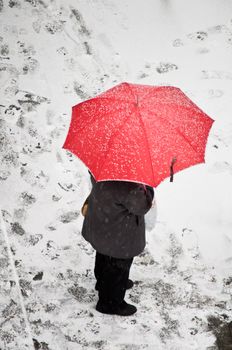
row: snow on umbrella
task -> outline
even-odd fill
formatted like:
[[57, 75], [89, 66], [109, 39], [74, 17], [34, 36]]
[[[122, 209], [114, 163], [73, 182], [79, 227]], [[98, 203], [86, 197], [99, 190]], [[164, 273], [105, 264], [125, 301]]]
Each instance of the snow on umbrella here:
[[193, 165], [204, 162], [205, 149], [208, 136], [213, 120], [191, 101], [179, 88], [170, 86], [152, 86], [126, 83], [122, 83], [93, 98], [78, 104], [72, 108], [72, 115], [70, 127], [63, 147], [79, 157], [89, 169], [97, 181], [114, 180], [132, 181], [146, 184], [155, 187], [166, 178], [181, 170]]

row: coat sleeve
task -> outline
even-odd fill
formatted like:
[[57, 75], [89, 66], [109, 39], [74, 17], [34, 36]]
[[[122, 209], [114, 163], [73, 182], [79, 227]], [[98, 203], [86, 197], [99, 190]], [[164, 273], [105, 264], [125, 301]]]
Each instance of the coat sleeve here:
[[147, 213], [151, 207], [152, 206], [152, 202], [154, 195], [154, 191], [152, 187], [140, 185], [141, 184], [135, 184], [135, 185], [130, 191], [128, 195], [125, 199], [122, 204], [126, 207], [129, 212], [135, 215], [143, 215]]

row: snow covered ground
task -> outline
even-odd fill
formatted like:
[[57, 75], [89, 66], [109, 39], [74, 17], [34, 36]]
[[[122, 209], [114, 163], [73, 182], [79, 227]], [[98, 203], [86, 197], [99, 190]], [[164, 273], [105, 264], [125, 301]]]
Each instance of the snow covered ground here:
[[[232, 78], [232, 0], [9, 0], [0, 0], [0, 208], [0, 350], [16, 349], [77, 350], [81, 349], [122, 350], [202, 350], [231, 349], [232, 291], [232, 108], [231, 100]], [[127, 292], [126, 300], [138, 306], [138, 312], [130, 318], [103, 315], [94, 311], [97, 298], [93, 273], [94, 251], [80, 236], [82, 220], [80, 208], [90, 188], [87, 170], [80, 161], [62, 148], [69, 126], [72, 106], [123, 81], [152, 85], [167, 84], [178, 86], [196, 103], [215, 120], [209, 139], [206, 152], [206, 163], [193, 167], [175, 175], [174, 183], [164, 181], [156, 190], [158, 213], [156, 228], [147, 231], [147, 246], [145, 252], [134, 261], [130, 277], [136, 282], [134, 288]]]

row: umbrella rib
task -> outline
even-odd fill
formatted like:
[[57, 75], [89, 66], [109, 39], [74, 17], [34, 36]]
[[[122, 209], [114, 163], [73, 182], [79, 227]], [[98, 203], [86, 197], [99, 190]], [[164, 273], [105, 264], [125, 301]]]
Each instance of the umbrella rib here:
[[143, 120], [142, 121], [142, 117], [139, 111], [138, 104], [138, 100], [135, 96], [132, 89], [131, 88], [130, 84], [127, 83], [127, 87], [128, 87], [131, 93], [135, 99], [136, 104], [135, 108], [137, 112], [137, 114], [139, 117], [141, 124], [143, 128], [146, 141], [147, 145], [148, 152], [150, 160], [151, 168], [153, 179], [155, 179], [153, 168], [152, 159], [150, 151], [149, 143], [146, 131]]
[[[180, 135], [187, 141], [190, 146], [194, 151], [197, 155], [198, 153], [198, 152], [192, 144], [190, 140], [178, 129], [180, 128], [175, 127], [170, 121], [163, 118], [163, 117], [156, 114], [156, 118], [157, 117], [163, 120], [164, 120], [174, 127], [174, 129], [178, 131], [179, 135]], [[208, 119], [213, 121], [212, 118], [211, 118], [202, 110], [193, 102], [188, 98], [189, 100], [194, 106], [197, 110], [196, 109], [196, 114], [198, 114], [203, 113], [205, 118], [209, 118]], [[182, 108], [187, 110], [191, 110], [191, 107], [187, 106], [179, 105], [175, 103], [165, 103], [159, 102], [159, 106], [161, 104], [168, 106], [167, 105], [177, 106], [181, 108], [182, 110]]]
[[198, 153], [198, 152], [195, 148], [191, 143], [187, 137], [178, 129], [180, 128], [175, 127], [170, 121], [165, 119], [161, 116], [156, 114], [156, 118], [157, 117], [161, 119], [166, 121], [165, 122], [171, 125], [178, 133], [186, 142], [187, 140], [187, 142], [194, 151], [197, 155]]
[[142, 121], [142, 117], [138, 109], [138, 107], [136, 110], [140, 120], [141, 124], [143, 128], [146, 141], [148, 147], [147, 147], [150, 160], [151, 168], [153, 179], [154, 180], [155, 178], [153, 168], [152, 160], [151, 156], [149, 143], [146, 131], [143, 120]]
[[139, 104], [138, 103], [137, 97], [136, 99], [133, 91], [129, 83], [126, 82], [125, 84], [130, 92], [135, 101], [135, 103]]

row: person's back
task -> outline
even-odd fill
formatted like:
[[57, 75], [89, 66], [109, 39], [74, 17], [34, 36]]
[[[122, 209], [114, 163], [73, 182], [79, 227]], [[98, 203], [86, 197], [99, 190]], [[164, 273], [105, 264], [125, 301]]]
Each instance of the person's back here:
[[145, 245], [145, 232], [144, 215], [151, 207], [153, 196], [153, 190], [146, 188], [142, 185], [131, 182], [117, 181], [106, 181], [99, 182], [94, 185], [88, 200], [88, 211], [84, 221], [82, 233], [85, 239], [89, 241], [98, 252], [118, 258], [131, 258], [141, 253]]
[[96, 251], [95, 270], [94, 270], [97, 281], [97, 288], [99, 292], [99, 300], [96, 308], [99, 312], [122, 315], [129, 315], [136, 312], [136, 308], [132, 305], [127, 304], [124, 300], [125, 292], [128, 285], [133, 285], [132, 281], [128, 284], [129, 271], [134, 257], [142, 252], [145, 246], [145, 230], [144, 215], [151, 207], [154, 193], [152, 188], [132, 182], [120, 181], [105, 181], [101, 182], [93, 183], [93, 187], [88, 199], [88, 209], [84, 220], [82, 232], [84, 238], [89, 241]]

